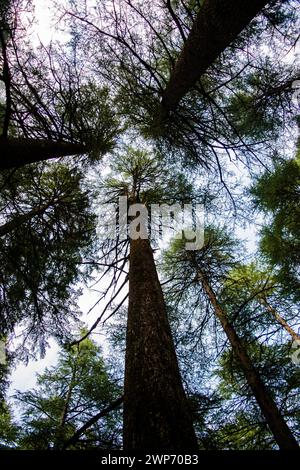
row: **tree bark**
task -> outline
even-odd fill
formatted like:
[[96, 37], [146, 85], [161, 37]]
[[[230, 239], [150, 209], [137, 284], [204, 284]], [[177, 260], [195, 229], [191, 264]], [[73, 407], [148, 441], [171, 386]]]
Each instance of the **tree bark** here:
[[13, 138], [3, 139], [0, 139], [0, 170], [3, 170], [22, 167], [27, 164], [43, 161], [60, 157], [81, 154], [86, 152], [84, 145], [65, 142], [58, 142], [43, 140], [39, 140], [20, 138]]
[[300, 341], [300, 335], [295, 332], [289, 325], [281, 316], [277, 311], [276, 309], [271, 306], [265, 298], [261, 297], [260, 296], [259, 301], [268, 311], [268, 312], [272, 314], [277, 321], [290, 335], [294, 341]]
[[229, 321], [226, 314], [218, 302], [216, 296], [205, 275], [198, 269], [198, 278], [212, 305], [216, 316], [219, 320], [236, 356], [245, 375], [246, 380], [250, 388], [273, 435], [276, 442], [281, 450], [299, 450], [299, 446], [287, 424], [281, 414], [275, 402], [266, 388], [258, 372], [254, 366], [242, 342], [236, 332], [233, 326]]
[[198, 447], [188, 403], [182, 384], [161, 286], [159, 281], [149, 240], [130, 240], [129, 296], [124, 393], [124, 449], [134, 451], [138, 450], [151, 451], [178, 452], [196, 452]]
[[170, 111], [174, 110], [183, 96], [191, 89], [217, 58], [237, 37], [241, 32], [269, 1], [263, 0], [239, 1], [241, 0], [204, 0], [203, 4], [172, 72], [168, 83], [164, 91], [161, 103], [161, 112], [162, 118], [166, 117]]

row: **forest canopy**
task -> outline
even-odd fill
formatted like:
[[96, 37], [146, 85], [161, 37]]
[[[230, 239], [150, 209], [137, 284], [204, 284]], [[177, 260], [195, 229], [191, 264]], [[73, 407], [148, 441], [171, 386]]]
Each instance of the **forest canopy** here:
[[[208, 450], [299, 450], [300, 434], [300, 137], [299, 6], [297, 0], [160, 0], [156, 2], [136, 0], [2, 0], [0, 10], [0, 448], [8, 450], [121, 450], [190, 454]], [[43, 364], [29, 382], [15, 390], [15, 378], [24, 364]], [[40, 23], [50, 31], [52, 40], [42, 42], [37, 33]], [[50, 15], [49, 25], [40, 12], [42, 2]]]

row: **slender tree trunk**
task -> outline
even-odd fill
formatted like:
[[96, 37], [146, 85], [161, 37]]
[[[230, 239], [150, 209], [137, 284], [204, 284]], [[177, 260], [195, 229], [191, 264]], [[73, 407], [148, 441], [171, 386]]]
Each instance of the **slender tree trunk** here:
[[16, 216], [11, 220], [1, 226], [0, 227], [0, 237], [2, 237], [17, 229], [18, 228], [23, 224], [29, 221], [36, 216], [39, 215], [43, 214], [52, 204], [50, 204], [50, 203], [34, 209], [24, 214], [18, 215]]
[[300, 335], [295, 332], [289, 325], [281, 316], [277, 311], [277, 310], [272, 307], [265, 298], [261, 297], [260, 296], [259, 301], [266, 309], [267, 309], [269, 313], [271, 313], [280, 325], [289, 333], [293, 340], [298, 341], [300, 341]]
[[84, 145], [65, 142], [58, 142], [43, 140], [39, 140], [20, 138], [15, 139], [11, 138], [6, 139], [0, 138], [0, 170], [16, 168], [22, 167], [27, 164], [43, 161], [60, 157], [80, 154], [86, 152]]
[[62, 411], [58, 425], [58, 428], [56, 432], [54, 447], [56, 449], [62, 448], [64, 441], [64, 429], [66, 422], [73, 391], [74, 387], [75, 379], [77, 371], [77, 361], [79, 357], [79, 351], [74, 361], [72, 372], [68, 386], [68, 388]]
[[3, 138], [7, 138], [11, 113], [11, 107], [12, 103], [11, 96], [11, 78], [8, 59], [7, 52], [7, 45], [6, 43], [4, 29], [2, 31], [0, 27], [0, 41], [2, 52], [3, 65], [3, 69], [2, 80], [4, 81], [5, 87], [6, 98], [5, 113], [3, 122], [2, 135]]
[[214, 309], [215, 314], [220, 322], [244, 373], [248, 384], [252, 391], [271, 431], [280, 449], [285, 450], [299, 450], [299, 446], [291, 431], [286, 423], [273, 399], [263, 383], [259, 374], [252, 362], [242, 342], [236, 332], [233, 326], [229, 321], [226, 314], [218, 302], [214, 292], [209, 283], [206, 277], [202, 272], [198, 270], [198, 277]]
[[190, 452], [199, 450], [193, 427], [190, 408], [182, 384], [161, 286], [159, 281], [149, 240], [130, 240], [129, 298], [126, 355], [124, 402], [124, 449], [129, 450], [152, 450], [170, 452]]
[[163, 94], [161, 105], [161, 114], [163, 119], [171, 110], [174, 110], [183, 96], [191, 89], [217, 58], [237, 37], [241, 32], [270, 0], [204, 0], [203, 4], [172, 72], [169, 81]]
[[96, 423], [102, 418], [106, 416], [112, 411], [120, 407], [123, 402], [123, 396], [117, 399], [98, 413], [94, 416], [91, 418], [74, 433], [72, 437], [65, 442], [63, 446], [63, 450], [68, 448], [76, 443], [77, 443], [80, 438], [90, 427]]

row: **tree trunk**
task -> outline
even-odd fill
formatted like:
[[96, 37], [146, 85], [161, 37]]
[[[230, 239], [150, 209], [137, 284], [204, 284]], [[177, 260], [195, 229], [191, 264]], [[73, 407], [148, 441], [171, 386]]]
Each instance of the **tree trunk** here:
[[268, 312], [272, 314], [277, 321], [290, 335], [294, 341], [300, 341], [300, 335], [296, 333], [274, 308], [269, 304], [265, 298], [261, 297], [260, 296], [259, 301], [268, 311]]
[[77, 360], [78, 362], [80, 352], [79, 353], [79, 349], [74, 360], [71, 377], [68, 386], [66, 397], [64, 401], [64, 405], [62, 411], [58, 425], [55, 435], [54, 449], [61, 449], [64, 444], [64, 428], [66, 424], [67, 418], [68, 413], [74, 387], [77, 370]]
[[241, 32], [269, 1], [263, 0], [239, 1], [241, 0], [204, 0], [198, 15], [172, 72], [169, 81], [163, 94], [161, 105], [161, 110], [162, 118], [165, 118], [170, 111], [175, 109], [183, 96], [191, 89], [217, 58], [237, 37]]
[[276, 404], [263, 383], [258, 372], [254, 366], [242, 342], [238, 336], [233, 326], [229, 321], [225, 312], [217, 301], [215, 294], [206, 277], [201, 271], [198, 271], [198, 277], [214, 309], [215, 314], [220, 322], [244, 373], [248, 384], [251, 389], [254, 396], [278, 445], [281, 450], [299, 450], [299, 446], [291, 431], [282, 416]]
[[199, 449], [193, 427], [190, 408], [182, 384], [161, 286], [159, 281], [149, 240], [130, 240], [129, 299], [126, 353], [124, 397], [124, 449], [134, 451], [139, 450], [173, 452], [195, 452]]
[[13, 139], [12, 137], [7, 139], [0, 139], [0, 170], [16, 168], [22, 167], [27, 164], [43, 161], [60, 157], [81, 154], [86, 152], [84, 145], [65, 142], [58, 142], [43, 140], [39, 140], [20, 138]]
[[2, 136], [3, 138], [7, 138], [10, 120], [11, 112], [12, 101], [11, 96], [11, 78], [8, 59], [7, 52], [7, 46], [5, 38], [4, 29], [2, 31], [0, 28], [0, 42], [2, 51], [3, 69], [2, 79], [5, 85], [6, 101], [5, 108], [5, 112], [3, 121]]
[[62, 450], [64, 450], [77, 443], [80, 438], [90, 427], [96, 423], [102, 418], [106, 416], [112, 411], [113, 411], [121, 406], [123, 402], [123, 396], [117, 399], [94, 416], [91, 418], [75, 432], [71, 438], [66, 441], [63, 445]]

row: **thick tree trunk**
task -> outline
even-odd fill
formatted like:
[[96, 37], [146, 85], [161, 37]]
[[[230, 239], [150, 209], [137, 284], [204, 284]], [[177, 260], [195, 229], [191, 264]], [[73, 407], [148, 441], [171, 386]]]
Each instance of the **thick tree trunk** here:
[[43, 214], [52, 204], [47, 204], [34, 209], [24, 214], [18, 215], [16, 216], [11, 220], [1, 226], [0, 227], [0, 237], [2, 237], [17, 229], [18, 228], [23, 224], [29, 221], [36, 216], [39, 215]]
[[270, 0], [205, 0], [172, 72], [169, 81], [163, 94], [161, 105], [161, 113], [163, 118], [172, 110], [174, 110], [183, 96], [191, 89], [217, 58], [236, 38], [239, 34], [262, 9]]
[[129, 300], [127, 334], [124, 401], [124, 449], [129, 450], [150, 450], [170, 452], [188, 452], [197, 451], [198, 447], [194, 431], [189, 407], [182, 384], [162, 291], [158, 277], [149, 240], [130, 240]]
[[65, 142], [58, 142], [42, 140], [25, 139], [21, 138], [14, 139], [10, 138], [6, 139], [1, 138], [0, 141], [0, 169], [9, 169], [22, 167], [27, 164], [43, 161], [60, 157], [80, 154], [86, 152], [84, 145]]
[[295, 332], [289, 325], [281, 316], [277, 311], [277, 310], [272, 307], [265, 298], [261, 297], [260, 296], [259, 300], [262, 305], [268, 310], [268, 312], [272, 314], [277, 321], [290, 335], [294, 341], [300, 341], [300, 335]]
[[218, 318], [231, 345], [234, 353], [240, 364], [248, 384], [252, 391], [271, 431], [280, 449], [285, 450], [299, 450], [299, 446], [291, 431], [282, 416], [276, 404], [263, 383], [258, 372], [254, 366], [242, 342], [238, 336], [233, 326], [229, 321], [226, 314], [218, 302], [214, 293], [205, 275], [200, 271], [198, 271], [198, 277], [214, 309], [215, 315]]

